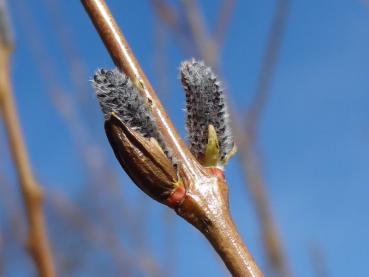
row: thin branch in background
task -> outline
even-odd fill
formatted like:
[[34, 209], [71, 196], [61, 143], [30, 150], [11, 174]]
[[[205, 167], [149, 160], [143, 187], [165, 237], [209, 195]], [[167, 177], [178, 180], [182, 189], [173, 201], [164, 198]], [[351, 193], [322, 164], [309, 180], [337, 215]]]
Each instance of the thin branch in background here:
[[260, 224], [265, 251], [267, 256], [267, 260], [272, 272], [276, 272], [277, 276], [290, 276], [287, 269], [287, 262], [284, 256], [282, 245], [278, 234], [277, 227], [274, 221], [272, 211], [269, 205], [269, 201], [267, 195], [265, 182], [263, 177], [262, 168], [260, 164], [260, 155], [255, 153], [254, 147], [250, 142], [249, 138], [244, 132], [244, 137], [242, 141], [242, 147], [240, 143], [238, 145], [240, 153], [241, 164], [245, 171], [244, 172], [247, 184], [253, 200]]
[[312, 265], [313, 272], [314, 272], [313, 276], [318, 277], [327, 277], [329, 276], [326, 265], [326, 261], [323, 250], [321, 246], [315, 242], [313, 242], [309, 245], [308, 250], [309, 248], [309, 254]]
[[69, 27], [70, 25], [65, 22], [66, 20], [62, 11], [63, 8], [60, 4], [60, 0], [44, 0], [47, 7], [50, 18], [55, 28], [60, 47], [63, 49], [65, 55], [69, 70], [68, 69], [69, 76], [72, 81], [73, 87], [73, 91], [79, 95], [79, 98], [86, 98], [89, 94], [90, 91], [87, 84], [83, 81], [87, 73], [86, 66], [76, 45], [76, 40], [73, 36], [72, 31]]
[[[47, 90], [51, 97], [53, 103], [69, 129], [71, 135], [76, 144], [78, 150], [87, 174], [90, 178], [87, 188], [90, 189], [89, 196], [94, 195], [92, 198], [95, 202], [102, 197], [102, 192], [109, 193], [109, 203], [117, 204], [115, 208], [121, 211], [120, 219], [123, 215], [124, 221], [111, 220], [112, 214], [107, 210], [110, 205], [105, 204], [100, 206], [97, 202], [94, 208], [97, 209], [94, 214], [103, 222], [102, 224], [109, 232], [111, 236], [117, 233], [114, 222], [124, 223], [128, 222], [124, 229], [130, 233], [133, 240], [139, 242], [141, 231], [137, 229], [132, 228], [133, 224], [130, 224], [135, 217], [133, 210], [129, 207], [123, 199], [122, 186], [118, 182], [116, 174], [108, 164], [106, 155], [97, 144], [93, 143], [90, 139], [94, 137], [79, 116], [75, 102], [62, 86], [58, 79], [56, 71], [51, 59], [47, 54], [48, 52], [44, 45], [46, 44], [35, 23], [32, 15], [29, 11], [26, 0], [17, 10], [21, 16], [18, 17], [20, 22], [26, 31], [27, 37], [42, 77]], [[142, 252], [147, 253], [150, 251], [146, 248]], [[101, 190], [102, 182], [105, 189]], [[66, 32], [66, 36], [70, 33]], [[68, 36], [64, 38], [68, 40]], [[76, 83], [75, 87], [79, 87]]]
[[164, 212], [165, 232], [165, 246], [166, 250], [164, 258], [165, 262], [167, 265], [165, 268], [166, 272], [166, 276], [173, 276], [173, 272], [176, 272], [177, 266], [176, 262], [177, 260], [177, 248], [176, 239], [177, 235], [175, 221], [175, 214], [170, 210], [165, 210]]
[[[103, 151], [100, 151], [98, 146], [92, 144], [91, 139], [92, 137], [81, 118], [80, 119], [76, 104], [66, 91], [62, 85], [58, 78], [58, 74], [52, 61], [52, 57], [49, 55], [45, 45], [47, 45], [36, 24], [33, 16], [29, 9], [28, 1], [23, 1], [21, 6], [20, 4], [15, 11], [19, 13], [18, 17], [20, 25], [24, 28], [34, 59], [40, 71], [47, 91], [51, 97], [52, 102], [63, 119], [67, 126], [80, 154], [83, 159], [82, 164], [86, 166], [86, 170], [88, 173], [92, 173], [96, 172], [102, 157], [104, 157]], [[99, 156], [99, 159], [93, 158], [95, 156]]]
[[[99, 176], [103, 176], [105, 186], [104, 191], [115, 190], [114, 196], [123, 195], [119, 192], [121, 186], [114, 186], [115, 183], [111, 181], [116, 179], [110, 169], [104, 170], [106, 163], [101, 163], [107, 159], [104, 153], [96, 144], [93, 144], [91, 140], [93, 137], [80, 117], [75, 102], [63, 87], [59, 81], [57, 73], [51, 58], [45, 46], [47, 45], [35, 23], [34, 18], [30, 12], [26, 1], [23, 1], [21, 5], [15, 10], [19, 12], [19, 23], [23, 26], [36, 64], [40, 71], [43, 82], [55, 108], [65, 123], [74, 142], [78, 153], [87, 176], [93, 181], [88, 183], [87, 189], [96, 201], [101, 193], [99, 190], [100, 185], [103, 181]], [[105, 212], [99, 210], [100, 218], [104, 220], [108, 219]], [[99, 173], [104, 171], [104, 175]]]
[[276, 223], [274, 221], [272, 210], [269, 205], [269, 199], [262, 169], [262, 155], [258, 148], [258, 142], [256, 138], [260, 127], [261, 117], [264, 111], [270, 89], [271, 82], [274, 75], [282, 42], [284, 32], [285, 32], [289, 6], [289, 0], [279, 0], [276, 6], [271, 30], [268, 39], [255, 94], [246, 118], [246, 131], [243, 143], [239, 145], [240, 153], [240, 158], [245, 169], [248, 187], [253, 196], [252, 198], [255, 202], [255, 206], [259, 217], [263, 236], [263, 241], [265, 246], [269, 264], [272, 270], [279, 276], [290, 276], [291, 274], [283, 249]]
[[189, 54], [194, 50], [193, 46], [190, 41], [188, 37], [188, 33], [186, 30], [185, 25], [181, 20], [180, 16], [174, 8], [170, 6], [167, 0], [150, 0], [151, 4], [156, 13], [158, 18], [166, 25], [171, 32], [178, 45], [184, 53]]
[[260, 120], [265, 108], [265, 106], [268, 100], [268, 95], [276, 67], [285, 30], [289, 7], [289, 0], [278, 0], [275, 10], [270, 32], [267, 41], [261, 68], [257, 82], [257, 88], [246, 118], [247, 128], [249, 133], [256, 136], [258, 132], [256, 129], [260, 127]]
[[223, 0], [221, 5], [219, 9], [218, 16], [216, 22], [212, 31], [212, 36], [218, 48], [224, 44], [225, 39], [228, 32], [230, 22], [233, 15], [234, 10], [235, 6], [235, 0]]
[[120, 272], [126, 274], [133, 271], [136, 268], [148, 275], [153, 276], [162, 276], [162, 270], [148, 253], [143, 252], [139, 254], [134, 255], [127, 250], [123, 248], [122, 244], [116, 236], [112, 236], [111, 233], [106, 232], [100, 227], [89, 219], [87, 215], [82, 210], [66, 197], [63, 193], [54, 191], [48, 191], [49, 199], [48, 203], [56, 213], [74, 229], [78, 231], [94, 245], [110, 252], [115, 262], [120, 268]]
[[[5, 227], [11, 232], [12, 236], [16, 238], [17, 241], [20, 241], [24, 240], [24, 235], [26, 234], [27, 230], [25, 222], [26, 220], [22, 212], [19, 204], [20, 204], [16, 196], [15, 197], [16, 192], [11, 189], [13, 187], [11, 182], [7, 179], [5, 175], [0, 177], [0, 199], [2, 207], [9, 220], [8, 219], [9, 225]], [[8, 240], [4, 241], [4, 245], [8, 242], [6, 241]]]
[[2, 230], [0, 228], [0, 277], [4, 276], [4, 260], [3, 253], [5, 252], [4, 250], [4, 246]]
[[[6, 36], [1, 39], [0, 52], [0, 99], [1, 111], [7, 133], [9, 143], [18, 176], [20, 186], [25, 204], [26, 211], [28, 222], [28, 238], [27, 245], [36, 265], [36, 267], [40, 276], [50, 277], [55, 276], [55, 270], [47, 234], [42, 205], [43, 205], [43, 192], [41, 187], [37, 182], [32, 171], [18, 117], [10, 79], [10, 59], [13, 47], [12, 43], [7, 41]], [[2, 15], [6, 15], [5, 4], [3, 0], [0, 7]], [[2, 24], [1, 29], [7, 33], [9, 30], [2, 19]]]
[[181, 1], [183, 8], [185, 17], [186, 17], [193, 39], [195, 43], [200, 56], [204, 59], [205, 63], [218, 70], [219, 55], [218, 48], [213, 39], [206, 28], [206, 25], [200, 9], [197, 4], [197, 0], [183, 0]]
[[183, 31], [181, 27], [179, 16], [176, 10], [169, 5], [168, 4], [165, 0], [151, 0], [153, 8], [155, 8], [156, 11], [163, 22], [164, 22], [169, 26], [175, 31], [179, 33], [182, 33]]
[[21, 251], [23, 253], [25, 252], [26, 260], [28, 260], [28, 252], [24, 251], [24, 243], [27, 232], [27, 221], [22, 206], [22, 196], [18, 195], [17, 187], [15, 182], [9, 180], [4, 172], [0, 172], [0, 207], [4, 216], [2, 219], [0, 226], [0, 231], [3, 237], [2, 246], [0, 246], [0, 268], [2, 265], [4, 272], [0, 272], [0, 276], [5, 276], [5, 271], [8, 271], [9, 267], [9, 262], [14, 262], [18, 267], [22, 260], [19, 256], [15, 259], [11, 259], [11, 252], [16, 249]]
[[14, 34], [9, 22], [10, 22], [10, 18], [6, 2], [5, 0], [0, 0], [0, 42], [4, 48], [5, 47], [11, 49], [14, 47]]
[[[68, 62], [69, 71], [75, 73], [80, 73], [73, 76], [74, 74], [71, 75], [71, 79], [74, 84], [75, 90], [77, 93], [84, 94], [81, 96], [86, 97], [89, 92], [86, 85], [88, 83], [84, 81], [88, 77], [85, 70], [86, 64], [82, 59], [76, 47], [72, 42], [74, 41], [72, 31], [69, 27], [68, 23], [63, 20], [62, 16], [60, 16], [61, 4], [59, 0], [45, 0], [46, 3], [56, 27], [57, 28], [62, 47], [67, 58]], [[94, 168], [90, 167], [89, 172], [91, 177], [94, 171], [98, 171], [102, 177], [110, 179], [108, 185], [110, 185], [114, 191], [111, 192], [114, 194], [119, 193], [122, 187], [121, 184], [118, 184], [115, 177], [116, 173], [111, 170], [111, 168], [105, 166], [106, 164], [106, 157], [100, 147], [91, 143], [89, 147], [95, 149], [93, 156], [99, 157], [100, 162], [98, 166]], [[143, 225], [140, 224], [146, 222], [142, 214], [137, 215], [137, 211], [132, 217], [133, 211], [128, 211], [129, 208], [125, 205], [125, 199], [117, 199], [116, 203], [124, 203], [120, 205], [122, 210], [124, 210], [126, 221], [133, 221], [130, 219], [126, 219], [129, 217], [138, 219], [141, 219], [134, 224], [137, 228], [125, 228], [131, 230], [132, 233], [136, 242], [140, 244], [140, 249], [138, 250], [146, 256], [149, 252], [142, 235]], [[85, 112], [92, 105], [86, 105], [83, 101], [78, 108], [82, 108]], [[69, 103], [69, 106], [73, 107], [73, 104], [69, 98], [69, 101], [59, 101], [62, 103]], [[101, 215], [107, 220], [109, 213], [107, 211], [105, 215]], [[142, 211], [144, 205], [140, 205], [138, 212]], [[146, 198], [139, 202], [147, 204]], [[86, 133], [89, 131], [86, 127]], [[129, 226], [133, 226], [133, 224], [129, 224]], [[98, 185], [99, 187], [101, 182], [100, 181]], [[81, 127], [82, 123], [78, 125]], [[92, 159], [88, 158], [86, 159], [90, 160]]]
[[167, 34], [164, 30], [161, 21], [155, 18], [154, 28], [155, 38], [155, 50], [154, 61], [155, 73], [157, 77], [157, 87], [159, 92], [163, 95], [169, 95], [169, 81], [166, 75], [168, 66], [168, 61], [166, 52], [167, 52], [168, 41]]

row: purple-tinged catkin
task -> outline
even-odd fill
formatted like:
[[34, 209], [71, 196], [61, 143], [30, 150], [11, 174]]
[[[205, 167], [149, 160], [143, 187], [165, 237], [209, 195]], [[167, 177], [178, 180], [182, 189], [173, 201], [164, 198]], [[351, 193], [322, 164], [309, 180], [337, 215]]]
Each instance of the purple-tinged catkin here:
[[188, 61], [183, 62], [180, 67], [181, 80], [186, 94], [186, 129], [188, 134], [191, 152], [198, 157], [204, 154], [208, 140], [208, 125], [213, 125], [217, 134], [220, 152], [220, 160], [223, 160], [226, 156], [234, 148], [234, 142], [231, 131], [225, 96], [224, 88], [213, 72], [210, 67], [206, 66], [203, 62], [192, 59]]
[[147, 138], [151, 137], [156, 139], [166, 155], [172, 162], [174, 166], [176, 163], [171, 150], [166, 145], [162, 135], [158, 129], [157, 125], [146, 102], [132, 82], [126, 75], [116, 68], [112, 70], [98, 69], [92, 81], [100, 106], [106, 120], [108, 120], [113, 112], [116, 114], [124, 124], [138, 132], [143, 136]]

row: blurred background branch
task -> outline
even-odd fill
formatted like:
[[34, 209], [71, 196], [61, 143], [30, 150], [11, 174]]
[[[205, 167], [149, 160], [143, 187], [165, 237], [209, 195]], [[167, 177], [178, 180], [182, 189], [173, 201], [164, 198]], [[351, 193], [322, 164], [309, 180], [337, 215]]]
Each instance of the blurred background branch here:
[[55, 276], [55, 269], [47, 234], [43, 211], [43, 192], [41, 187], [37, 182], [32, 171], [18, 117], [14, 97], [12, 91], [10, 73], [10, 58], [14, 47], [8, 19], [6, 19], [7, 13], [5, 5], [5, 1], [0, 1], [0, 8], [1, 39], [0, 50], [0, 107], [8, 137], [8, 142], [10, 147], [18, 177], [20, 188], [23, 195], [28, 223], [28, 231], [27, 246], [33, 258], [40, 276], [47, 277]]
[[[58, 73], [52, 57], [48, 55], [47, 40], [41, 34], [27, 1], [23, 1], [23, 5], [19, 6], [16, 11], [19, 15], [19, 23], [26, 31], [28, 44], [37, 66], [41, 73], [42, 80], [56, 110], [60, 115], [68, 129], [78, 151], [77, 155], [88, 179], [84, 188], [89, 198], [84, 200], [90, 209], [85, 216], [91, 216], [91, 212], [103, 227], [100, 233], [116, 242], [111, 253], [118, 270], [121, 274], [129, 269], [125, 265], [130, 255], [123, 256], [124, 251], [117, 248], [123, 247], [119, 241], [122, 231], [130, 238], [136, 242], [136, 249], [137, 255], [141, 255], [142, 263], [138, 263], [139, 267], [133, 268], [145, 271], [149, 267], [155, 276], [161, 275], [159, 265], [154, 259], [143, 239], [143, 231], [142, 226], [136, 224], [139, 212], [128, 206], [122, 190], [123, 186], [118, 180], [118, 174], [109, 164], [106, 154], [95, 140], [96, 137], [86, 121], [92, 120], [92, 104], [87, 101], [91, 99], [82, 93], [87, 90], [88, 80], [84, 69], [86, 66], [73, 41], [75, 41], [69, 28], [70, 25], [61, 22], [63, 15], [58, 2], [53, 0], [45, 0], [47, 10], [51, 16], [52, 22], [56, 29], [61, 29], [57, 36], [66, 59], [70, 79], [73, 85], [68, 91], [63, 84]], [[56, 199], [51, 198], [49, 202], [52, 207]], [[60, 210], [59, 215], [71, 215], [72, 213], [64, 213]], [[79, 231], [88, 230], [88, 225], [83, 228], [78, 228]], [[66, 223], [71, 224], [73, 221], [67, 219]], [[79, 224], [83, 226], [87, 219]], [[64, 208], [74, 210], [69, 206]], [[64, 205], [70, 202], [64, 201]], [[61, 204], [57, 208], [62, 209]], [[90, 115], [87, 118], [82, 116]], [[87, 235], [87, 239], [92, 237]], [[55, 9], [59, 9], [58, 13]]]

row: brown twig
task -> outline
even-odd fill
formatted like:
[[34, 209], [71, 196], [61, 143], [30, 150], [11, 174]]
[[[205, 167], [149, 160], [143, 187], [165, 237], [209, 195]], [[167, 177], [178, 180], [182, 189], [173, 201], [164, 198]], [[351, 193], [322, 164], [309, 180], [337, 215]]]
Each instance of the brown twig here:
[[31, 167], [28, 156], [15, 106], [15, 101], [13, 97], [9, 74], [10, 68], [10, 59], [12, 47], [1, 42], [0, 51], [0, 101], [1, 111], [3, 116], [12, 155], [14, 160], [17, 173], [25, 204], [28, 221], [28, 247], [37, 267], [40, 276], [50, 277], [55, 276], [55, 271], [51, 252], [48, 240], [42, 207], [43, 197], [42, 189], [35, 179]]
[[269, 92], [271, 83], [277, 63], [286, 23], [287, 15], [289, 7], [289, 0], [278, 0], [275, 10], [274, 16], [266, 45], [265, 53], [262, 62], [261, 70], [258, 78], [256, 91], [246, 119], [248, 132], [253, 135], [257, 135], [257, 129], [260, 125], [260, 120], [265, 106], [268, 99], [268, 92]]
[[185, 194], [179, 203], [175, 206], [176, 212], [202, 232], [213, 246], [234, 276], [262, 276], [250, 253], [242, 241], [234, 225], [229, 213], [227, 188], [223, 174], [215, 169], [205, 169], [198, 163], [189, 151], [173, 126], [151, 85], [144, 74], [128, 45], [126, 40], [119, 29], [104, 0], [81, 0], [84, 6], [101, 37], [114, 62], [133, 82], [147, 100], [153, 116], [164, 139], [173, 152], [178, 162], [179, 174], [185, 185]]

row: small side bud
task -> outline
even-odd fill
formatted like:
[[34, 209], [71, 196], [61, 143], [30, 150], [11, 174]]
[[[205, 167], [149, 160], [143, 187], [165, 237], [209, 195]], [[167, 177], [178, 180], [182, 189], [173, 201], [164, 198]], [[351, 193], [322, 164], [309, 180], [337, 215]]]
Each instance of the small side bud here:
[[225, 164], [236, 149], [234, 143], [231, 131], [225, 96], [224, 88], [210, 68], [203, 63], [195, 60], [182, 62], [180, 69], [181, 79], [186, 95], [186, 125], [191, 151], [204, 166], [221, 166]]

